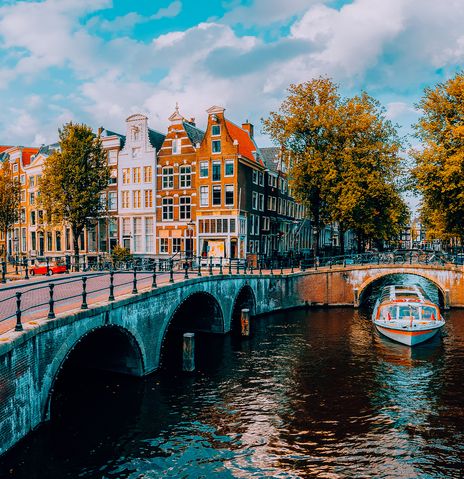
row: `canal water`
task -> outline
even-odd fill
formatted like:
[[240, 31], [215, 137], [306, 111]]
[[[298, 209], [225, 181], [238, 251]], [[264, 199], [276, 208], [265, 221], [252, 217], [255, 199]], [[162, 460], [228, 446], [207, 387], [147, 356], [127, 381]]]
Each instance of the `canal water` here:
[[[63, 375], [52, 404], [52, 421], [38, 429], [0, 460], [0, 477], [25, 479], [104, 478], [308, 478], [463, 478], [464, 444], [463, 376], [464, 366], [464, 310], [446, 313], [447, 324], [440, 337], [412, 349], [381, 338], [373, 331], [368, 305], [358, 310], [347, 308], [302, 310], [273, 314], [253, 321], [251, 339], [242, 341], [234, 337], [199, 337], [197, 344], [197, 372], [184, 375], [171, 365], [143, 380], [107, 374], [73, 371]], [[164, 358], [166, 364], [174, 352], [167, 349]], [[437, 291], [426, 285], [431, 295], [437, 299]]]

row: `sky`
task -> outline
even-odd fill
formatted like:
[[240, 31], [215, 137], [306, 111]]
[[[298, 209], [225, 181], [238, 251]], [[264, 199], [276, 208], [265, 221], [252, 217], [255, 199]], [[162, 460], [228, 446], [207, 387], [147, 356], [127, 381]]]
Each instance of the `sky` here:
[[340, 85], [342, 95], [353, 95], [365, 90], [385, 106], [389, 118], [400, 125], [402, 134], [408, 134], [419, 115], [414, 106], [421, 97], [424, 88], [453, 76], [462, 67], [464, 55], [464, 0], [458, 0], [94, 0], [60, 0], [24, 1], [0, 0], [0, 144], [35, 146], [56, 141], [58, 127], [70, 120], [125, 133], [124, 119], [136, 112], [147, 114], [151, 128], [164, 131], [178, 101], [182, 116], [195, 117], [200, 128], [206, 124], [206, 110], [213, 105], [225, 106], [227, 117], [239, 124], [247, 120], [254, 123], [259, 146], [270, 146], [270, 140], [261, 134], [261, 119], [278, 108], [290, 84], [303, 82], [319, 76], [328, 76]]

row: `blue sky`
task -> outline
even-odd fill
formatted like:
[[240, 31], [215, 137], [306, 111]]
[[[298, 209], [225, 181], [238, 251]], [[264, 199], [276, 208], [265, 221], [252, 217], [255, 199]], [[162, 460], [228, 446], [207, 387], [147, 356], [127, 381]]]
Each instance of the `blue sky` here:
[[256, 124], [258, 141], [264, 147], [270, 142], [259, 134], [260, 119], [280, 104], [290, 83], [304, 81], [320, 75], [329, 76], [339, 83], [344, 94], [351, 95], [363, 89], [380, 100], [387, 109], [390, 118], [401, 125], [404, 134], [418, 117], [414, 107], [424, 87], [449, 78], [462, 67], [464, 55], [464, 2], [460, 0], [326, 0], [62, 0], [24, 1], [0, 0], [0, 110], [1, 144], [38, 145], [55, 141], [58, 127], [67, 121], [72, 120], [123, 132], [125, 118], [136, 111], [148, 114], [151, 127], [163, 131], [177, 101], [184, 116], [195, 117], [201, 127], [206, 121], [206, 109], [215, 104], [225, 106], [229, 117], [238, 123], [247, 119]]

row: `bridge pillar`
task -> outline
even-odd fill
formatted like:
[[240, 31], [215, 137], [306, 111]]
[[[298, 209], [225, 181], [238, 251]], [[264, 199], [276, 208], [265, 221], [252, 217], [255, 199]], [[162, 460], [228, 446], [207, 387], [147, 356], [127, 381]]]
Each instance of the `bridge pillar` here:
[[450, 308], [450, 290], [445, 290], [444, 293], [444, 308], [445, 310], [449, 310]]
[[354, 288], [353, 293], [354, 291], [354, 297], [353, 304], [355, 308], [358, 308], [359, 306], [359, 292], [358, 288]]

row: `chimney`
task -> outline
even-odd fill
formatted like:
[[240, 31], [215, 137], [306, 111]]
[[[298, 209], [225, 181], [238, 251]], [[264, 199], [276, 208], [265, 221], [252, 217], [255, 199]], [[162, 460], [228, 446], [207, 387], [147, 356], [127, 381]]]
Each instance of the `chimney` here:
[[246, 122], [242, 124], [242, 129], [246, 130], [251, 138], [253, 138], [254, 134], [254, 128], [253, 124], [249, 123], [247, 119]]
[[195, 117], [191, 117], [189, 121], [188, 121], [192, 126], [196, 126], [195, 119]]

